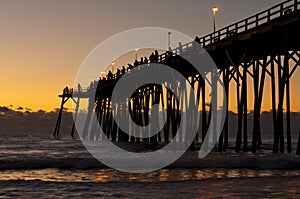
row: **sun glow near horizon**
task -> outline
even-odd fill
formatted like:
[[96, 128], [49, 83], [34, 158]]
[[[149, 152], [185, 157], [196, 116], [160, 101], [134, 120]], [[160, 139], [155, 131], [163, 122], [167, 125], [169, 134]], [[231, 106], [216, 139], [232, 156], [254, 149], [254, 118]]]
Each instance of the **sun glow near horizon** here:
[[[254, 14], [281, 1], [271, 2], [255, 2], [230, 0], [226, 3], [219, 1], [200, 1], [190, 2], [191, 6], [181, 1], [173, 3], [170, 10], [170, 1], [140, 2], [126, 6], [118, 14], [116, 10], [120, 2], [115, 0], [111, 1], [77, 2], [67, 0], [62, 2], [50, 1], [23, 1], [16, 4], [12, 1], [2, 0], [0, 4], [1, 45], [0, 52], [0, 59], [1, 73], [0, 84], [2, 85], [0, 97], [0, 106], [24, 107], [36, 111], [41, 110], [50, 111], [60, 107], [61, 100], [58, 96], [65, 86], [72, 87], [78, 70], [81, 64], [90, 51], [100, 42], [112, 35], [134, 27], [157, 26], [166, 27], [183, 32], [192, 37], [196, 35], [201, 36], [211, 31], [212, 23], [211, 8], [216, 5], [221, 8], [218, 12], [216, 28], [230, 24], [235, 21]], [[297, 70], [291, 80], [291, 111], [300, 111], [300, 94], [297, 88], [300, 82], [300, 74]], [[266, 83], [262, 110], [270, 111], [269, 83]], [[231, 87], [229, 109], [236, 112], [236, 98], [234, 94], [235, 86]], [[253, 109], [253, 94], [249, 93], [249, 111]], [[65, 107], [72, 109], [72, 103], [68, 102]], [[177, 11], [184, 14], [179, 17], [174, 15]], [[139, 49], [138, 56], [146, 56]], [[200, 18], [196, 27], [193, 21]], [[108, 18], [113, 19], [113, 23], [107, 21]], [[157, 10], [155, 16], [151, 11]], [[120, 67], [122, 63], [114, 62]], [[233, 3], [238, 9], [232, 8]], [[173, 15], [171, 19], [164, 16], [170, 16]], [[155, 3], [160, 4], [158, 8]], [[190, 9], [183, 10], [182, 7]]]

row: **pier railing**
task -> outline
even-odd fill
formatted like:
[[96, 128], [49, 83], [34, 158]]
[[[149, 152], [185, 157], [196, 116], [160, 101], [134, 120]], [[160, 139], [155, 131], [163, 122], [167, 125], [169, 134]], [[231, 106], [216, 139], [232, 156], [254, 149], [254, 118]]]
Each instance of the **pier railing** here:
[[[204, 47], [213, 44], [222, 40], [228, 38], [255, 28], [259, 26], [267, 23], [282, 16], [289, 15], [299, 10], [300, 10], [300, 0], [287, 0], [266, 10], [261, 12], [257, 14], [242, 20], [228, 26], [220, 29], [215, 32], [211, 33], [200, 38], [199, 39], [200, 44]], [[188, 48], [193, 43], [191, 42], [171, 50], [175, 54], [179, 54], [183, 50]], [[166, 55], [161, 55], [164, 57]]]
[[[226, 27], [220, 29], [215, 32], [209, 34], [202, 37], [198, 39], [199, 44], [205, 47], [212, 45], [220, 41], [237, 35], [256, 28], [262, 25], [270, 22], [283, 16], [286, 16], [294, 13], [300, 10], [300, 0], [287, 0], [285, 1], [257, 14], [232, 24]], [[158, 58], [158, 62], [163, 61], [171, 55], [178, 55], [187, 50], [193, 45], [193, 41], [189, 42], [190, 43], [183, 44], [178, 47], [171, 50], [171, 53], [167, 52], [160, 54]], [[111, 79], [118, 79], [118, 75], [114, 73]], [[126, 68], [126, 73], [130, 72], [130, 68]], [[147, 63], [142, 63], [145, 64]]]

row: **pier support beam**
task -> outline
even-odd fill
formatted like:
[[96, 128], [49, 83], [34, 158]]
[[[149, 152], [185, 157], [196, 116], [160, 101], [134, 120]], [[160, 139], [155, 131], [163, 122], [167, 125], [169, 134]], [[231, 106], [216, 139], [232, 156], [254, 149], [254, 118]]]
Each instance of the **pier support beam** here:
[[53, 135], [55, 137], [59, 137], [60, 128], [62, 117], [62, 116], [64, 105], [68, 100], [70, 97], [66, 95], [65, 94], [64, 92], [63, 95], [58, 96], [62, 98], [61, 105], [59, 112], [58, 118], [56, 123], [55, 128]]
[[73, 123], [71, 133], [71, 137], [74, 138], [75, 126], [75, 124], [77, 117], [79, 106], [80, 101], [80, 97], [78, 97], [77, 101], [73, 98], [72, 98], [74, 102], [76, 105], [75, 110]]

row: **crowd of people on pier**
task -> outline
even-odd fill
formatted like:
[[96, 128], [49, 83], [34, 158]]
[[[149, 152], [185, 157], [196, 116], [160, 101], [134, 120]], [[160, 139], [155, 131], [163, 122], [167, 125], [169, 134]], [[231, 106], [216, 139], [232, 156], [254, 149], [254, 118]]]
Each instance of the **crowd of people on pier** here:
[[141, 57], [140, 61], [137, 60], [137, 58], [133, 64], [128, 63], [126, 68], [124, 65], [120, 68], [122, 69], [117, 69], [116, 73], [114, 75], [111, 70], [107, 73], [106, 77], [101, 77], [99, 81], [107, 80], [118, 79], [128, 71], [129, 71], [135, 67], [137, 67], [144, 64], [153, 63], [158, 63], [159, 61], [159, 54], [157, 50], [156, 50], [148, 57]]
[[[87, 87], [87, 91], [96, 87], [97, 87], [98, 83], [104, 82], [108, 80], [113, 80], [121, 78], [122, 74], [123, 75], [132, 69], [141, 65], [151, 63], [158, 63], [160, 60], [160, 56], [158, 50], [154, 50], [149, 57], [141, 57], [140, 61], [139, 62], [136, 58], [133, 64], [128, 63], [126, 68], [124, 65], [120, 68], [117, 69], [115, 74], [110, 70], [105, 77], [100, 77], [98, 81], [91, 82], [88, 88]], [[181, 42], [179, 42], [178, 47], [177, 49], [179, 53], [182, 53], [183, 51], [183, 47]], [[73, 89], [71, 90], [67, 87], [66, 87], [63, 92], [65, 94], [70, 94], [70, 92], [73, 93]], [[78, 87], [77, 91], [78, 93], [82, 93], [83, 91], [80, 84], [78, 84]], [[173, 49], [169, 48], [169, 51], [167, 51], [166, 55], [172, 55], [172, 50]], [[200, 44], [200, 40], [198, 36], [196, 36], [194, 41], [195, 41]]]
[[[141, 57], [140, 61], [139, 61], [136, 59], [132, 66], [129, 62], [127, 67], [126, 69], [124, 65], [120, 68], [122, 69], [117, 69], [115, 75], [111, 72], [113, 71], [109, 71], [106, 77], [104, 77], [100, 78], [100, 82], [102, 80], [107, 80], [118, 79], [128, 71], [134, 68], [144, 64], [153, 63], [158, 63], [160, 60], [158, 50], [153, 51], [149, 57], [150, 58], [145, 57]], [[178, 49], [179, 54], [183, 52], [183, 46], [181, 42], [179, 42], [178, 46], [177, 50]], [[194, 40], [196, 42], [200, 44], [200, 39], [197, 35]], [[172, 55], [172, 50], [170, 47], [168, 52], [167, 50], [167, 55]]]

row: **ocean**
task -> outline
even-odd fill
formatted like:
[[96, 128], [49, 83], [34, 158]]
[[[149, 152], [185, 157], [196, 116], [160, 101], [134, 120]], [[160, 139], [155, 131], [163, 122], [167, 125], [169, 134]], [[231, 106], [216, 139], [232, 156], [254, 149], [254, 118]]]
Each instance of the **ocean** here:
[[215, 198], [238, 198], [242, 197], [251, 198], [300, 198], [300, 158], [293, 154], [273, 154], [269, 151], [262, 151], [255, 154], [248, 153], [238, 154], [231, 151], [227, 153], [217, 153], [213, 152], [206, 159], [198, 160], [195, 152], [189, 152], [173, 164], [163, 169], [147, 173], [136, 174], [117, 171], [100, 163], [89, 154], [79, 140], [66, 136], [56, 140], [48, 133], [35, 133], [31, 134], [19, 133], [0, 133], [0, 198]]

